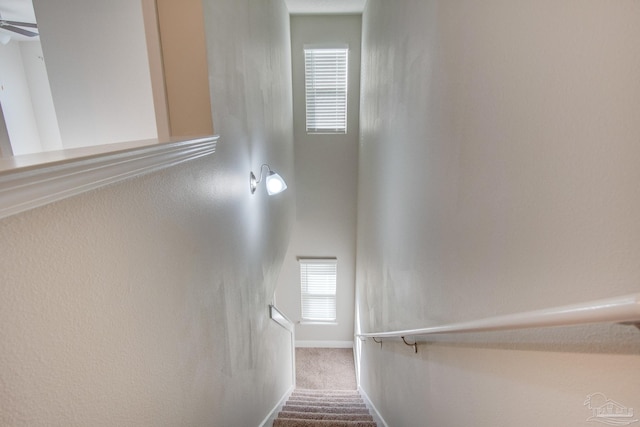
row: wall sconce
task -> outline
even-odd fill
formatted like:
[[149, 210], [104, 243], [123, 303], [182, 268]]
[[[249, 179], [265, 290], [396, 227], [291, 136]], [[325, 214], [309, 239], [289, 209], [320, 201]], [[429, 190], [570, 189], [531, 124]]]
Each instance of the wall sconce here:
[[263, 171], [266, 166], [267, 172], [266, 178], [266, 187], [268, 195], [274, 195], [279, 193], [287, 189], [287, 186], [284, 180], [279, 174], [272, 170], [270, 168], [268, 164], [263, 164], [260, 168], [260, 176], [258, 180], [252, 171], [250, 174], [250, 186], [251, 194], [254, 194], [258, 185], [263, 179]]

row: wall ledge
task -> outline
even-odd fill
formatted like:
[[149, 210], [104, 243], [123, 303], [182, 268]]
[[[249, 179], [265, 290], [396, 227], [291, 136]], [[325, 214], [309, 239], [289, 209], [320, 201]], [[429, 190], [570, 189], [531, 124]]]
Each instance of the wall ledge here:
[[145, 141], [117, 144], [29, 156], [20, 156], [4, 160], [0, 167], [0, 218], [6, 217], [127, 179], [158, 170], [214, 153], [219, 136], [211, 136], [199, 138], [161, 143], [154, 141]]
[[287, 330], [293, 333], [295, 326], [293, 322], [282, 313], [277, 307], [273, 305], [269, 305], [270, 314], [270, 318]]

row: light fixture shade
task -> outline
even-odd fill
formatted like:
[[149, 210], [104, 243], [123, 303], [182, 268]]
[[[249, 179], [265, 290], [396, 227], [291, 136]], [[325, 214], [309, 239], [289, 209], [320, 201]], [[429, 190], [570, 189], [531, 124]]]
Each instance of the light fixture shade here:
[[287, 186], [283, 178], [277, 173], [271, 170], [266, 177], [266, 187], [268, 195], [274, 195], [279, 193], [287, 189]]
[[277, 173], [272, 170], [271, 169], [268, 164], [262, 164], [260, 168], [259, 178], [252, 172], [250, 172], [250, 188], [251, 194], [254, 194], [256, 190], [258, 185], [262, 180], [264, 176], [263, 171], [267, 170], [266, 180], [265, 184], [268, 195], [274, 195], [282, 192], [288, 188], [283, 178]]

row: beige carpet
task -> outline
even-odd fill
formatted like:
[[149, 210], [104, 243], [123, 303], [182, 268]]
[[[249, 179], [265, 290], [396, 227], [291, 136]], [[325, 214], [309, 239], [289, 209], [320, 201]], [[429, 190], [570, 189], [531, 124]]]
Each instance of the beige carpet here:
[[376, 424], [359, 393], [355, 391], [340, 390], [336, 391], [328, 390], [329, 391], [296, 389], [280, 412], [277, 419], [273, 422], [273, 427], [376, 427]]
[[356, 386], [354, 362], [352, 349], [307, 348], [296, 348], [296, 387], [303, 389], [328, 390], [355, 390]]

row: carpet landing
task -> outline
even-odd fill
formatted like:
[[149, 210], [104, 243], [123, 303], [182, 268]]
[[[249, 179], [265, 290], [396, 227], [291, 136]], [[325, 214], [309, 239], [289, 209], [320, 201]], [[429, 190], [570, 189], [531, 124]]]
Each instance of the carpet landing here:
[[296, 381], [297, 387], [307, 389], [330, 390], [356, 390], [356, 384], [353, 349], [317, 348], [296, 348]]
[[377, 427], [377, 426], [358, 392], [354, 390], [324, 390], [296, 389], [292, 394], [275, 421], [273, 427], [367, 427]]

